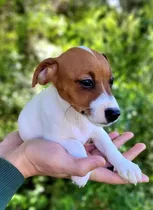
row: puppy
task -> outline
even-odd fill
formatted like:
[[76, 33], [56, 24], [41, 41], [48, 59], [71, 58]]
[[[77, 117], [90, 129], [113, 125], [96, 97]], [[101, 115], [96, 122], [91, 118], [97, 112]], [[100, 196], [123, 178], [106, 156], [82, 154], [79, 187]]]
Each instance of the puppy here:
[[[24, 141], [36, 138], [42, 138], [56, 142], [63, 146], [67, 151], [70, 154], [78, 158], [88, 157], [86, 151], [83, 145], [84, 145], [90, 137], [93, 141], [97, 149], [104, 154], [109, 162], [113, 165], [120, 176], [127, 181], [135, 184], [143, 179], [141, 171], [137, 165], [124, 158], [114, 145], [108, 135], [102, 127], [109, 125], [116, 121], [120, 114], [120, 110], [116, 101], [111, 92], [111, 88], [113, 84], [113, 77], [107, 58], [103, 55], [89, 48], [81, 46], [70, 49], [56, 58], [50, 58], [46, 59], [39, 64], [36, 69], [33, 78], [32, 86], [34, 87], [37, 83], [44, 85], [48, 83], [53, 83], [51, 85], [33, 98], [24, 108], [21, 112], [18, 119], [19, 131], [21, 137]], [[83, 177], [72, 176], [72, 181], [80, 187], [83, 187], [87, 182], [90, 177], [91, 171]]]

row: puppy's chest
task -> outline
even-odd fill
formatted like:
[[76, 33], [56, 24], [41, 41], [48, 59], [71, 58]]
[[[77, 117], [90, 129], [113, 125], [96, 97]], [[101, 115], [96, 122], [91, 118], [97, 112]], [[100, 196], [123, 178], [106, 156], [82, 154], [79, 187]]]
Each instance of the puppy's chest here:
[[87, 124], [82, 123], [76, 124], [70, 123], [63, 120], [63, 124], [62, 122], [61, 126], [53, 125], [52, 134], [55, 136], [52, 138], [60, 139], [58, 140], [67, 139], [74, 139], [82, 143], [84, 145], [91, 136], [92, 130], [92, 126]]
[[77, 128], [79, 127], [73, 127], [72, 125], [72, 134], [74, 138], [75, 139], [82, 143], [83, 144], [85, 144], [87, 141], [91, 136], [91, 130], [89, 126], [89, 128], [85, 127], [79, 128], [81, 127]]

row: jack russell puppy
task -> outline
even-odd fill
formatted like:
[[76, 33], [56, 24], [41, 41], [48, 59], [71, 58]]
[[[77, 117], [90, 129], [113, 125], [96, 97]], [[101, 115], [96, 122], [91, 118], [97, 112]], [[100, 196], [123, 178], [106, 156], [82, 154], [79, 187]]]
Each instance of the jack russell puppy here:
[[[113, 77], [107, 58], [103, 55], [93, 50], [83, 46], [72, 48], [55, 58], [49, 58], [42, 61], [37, 67], [34, 73], [32, 86], [34, 87], [37, 83], [44, 85], [48, 83], [53, 83], [51, 85], [33, 98], [24, 108], [21, 112], [18, 119], [19, 131], [21, 137], [24, 141], [36, 138], [42, 138], [53, 141], [58, 143], [66, 149], [68, 153], [78, 158], [88, 157], [84, 145], [90, 138], [91, 138], [96, 147], [107, 159], [114, 167], [120, 176], [125, 180], [131, 183], [141, 182], [142, 178], [142, 174], [140, 168], [135, 164], [124, 158], [112, 142], [110, 138], [102, 127], [111, 124], [117, 120], [120, 114], [120, 110], [116, 101], [111, 92], [111, 88], [113, 83]], [[85, 186], [92, 172], [90, 172], [83, 177], [72, 176], [72, 181], [80, 187]]]

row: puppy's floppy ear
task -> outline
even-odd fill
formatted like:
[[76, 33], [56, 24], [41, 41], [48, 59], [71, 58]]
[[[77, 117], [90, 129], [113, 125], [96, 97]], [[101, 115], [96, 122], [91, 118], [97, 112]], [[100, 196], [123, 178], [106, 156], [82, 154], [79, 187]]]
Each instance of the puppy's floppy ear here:
[[55, 74], [57, 70], [58, 66], [57, 61], [56, 63], [56, 58], [49, 58], [44, 60], [36, 67], [33, 77], [32, 86], [32, 87], [36, 87], [34, 86], [38, 83], [42, 85], [44, 85], [50, 82]]

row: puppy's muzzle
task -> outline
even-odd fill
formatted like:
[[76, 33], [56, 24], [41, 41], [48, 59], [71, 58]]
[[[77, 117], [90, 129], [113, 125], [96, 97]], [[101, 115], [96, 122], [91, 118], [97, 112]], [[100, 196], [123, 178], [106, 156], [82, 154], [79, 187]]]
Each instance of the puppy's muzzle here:
[[117, 108], [107, 108], [105, 111], [105, 117], [108, 123], [113, 122], [118, 119], [118, 118], [120, 115], [120, 110]]

